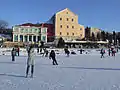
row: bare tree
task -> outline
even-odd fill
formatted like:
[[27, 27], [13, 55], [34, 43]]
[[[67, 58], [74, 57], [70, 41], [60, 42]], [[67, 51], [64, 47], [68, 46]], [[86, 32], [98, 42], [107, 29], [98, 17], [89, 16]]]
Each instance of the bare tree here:
[[0, 29], [6, 29], [8, 26], [8, 22], [4, 21], [5, 20], [0, 20]]

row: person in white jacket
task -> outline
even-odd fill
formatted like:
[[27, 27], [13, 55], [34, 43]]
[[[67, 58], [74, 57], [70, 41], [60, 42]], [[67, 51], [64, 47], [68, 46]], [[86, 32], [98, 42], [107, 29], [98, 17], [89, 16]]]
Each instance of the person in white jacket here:
[[34, 57], [35, 55], [33, 45], [30, 45], [30, 48], [28, 49], [28, 53], [27, 66], [26, 73], [26, 77], [28, 77], [29, 69], [31, 66], [31, 77], [33, 77], [34, 67]]

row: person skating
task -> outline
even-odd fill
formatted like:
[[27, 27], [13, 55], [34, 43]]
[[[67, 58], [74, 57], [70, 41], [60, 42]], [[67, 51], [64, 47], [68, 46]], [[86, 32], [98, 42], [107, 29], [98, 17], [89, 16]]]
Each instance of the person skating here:
[[19, 57], [20, 48], [18, 46], [17, 51]]
[[15, 61], [16, 52], [14, 47], [11, 52], [12, 60], [13, 61]]
[[66, 53], [69, 58], [70, 50], [69, 52], [68, 47], [67, 47], [63, 50], [65, 51], [65, 55]]
[[55, 51], [53, 50], [51, 50], [49, 57], [50, 60], [52, 57], [53, 63], [52, 61], [53, 65], [58, 65], [57, 60], [56, 62], [56, 58]]
[[66, 55], [67, 53], [67, 57], [69, 57], [70, 52], [67, 48]]
[[31, 68], [31, 77], [33, 77], [34, 69], [34, 54], [35, 56], [34, 51], [33, 45], [31, 45], [28, 51], [28, 56], [27, 63], [26, 76], [27, 79], [28, 75], [30, 66]]
[[81, 47], [80, 52], [81, 55], [83, 51]]
[[48, 57], [48, 53], [49, 53], [47, 49], [45, 51], [45, 57]]
[[43, 58], [46, 53], [46, 48], [43, 48], [42, 57], [43, 55]]
[[109, 48], [108, 53], [109, 57], [111, 53], [111, 49]]
[[112, 51], [112, 56], [116, 56], [115, 55], [116, 52], [114, 48]]
[[37, 53], [39, 53], [39, 46], [37, 49]]
[[105, 50], [102, 48], [100, 52], [101, 56], [101, 58], [104, 58]]

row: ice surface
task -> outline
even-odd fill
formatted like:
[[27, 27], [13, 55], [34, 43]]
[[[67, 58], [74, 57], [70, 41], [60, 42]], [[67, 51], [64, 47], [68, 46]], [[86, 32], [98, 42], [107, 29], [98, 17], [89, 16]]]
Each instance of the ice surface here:
[[[14, 62], [11, 61], [10, 50], [12, 49], [8, 48], [6, 49], [0, 49], [0, 90], [120, 90], [120, 53], [117, 53], [115, 57], [108, 56], [108, 53], [106, 53], [105, 58], [100, 59], [100, 52], [95, 50], [90, 50], [90, 52], [89, 54], [85, 54], [85, 53], [81, 55], [80, 56], [79, 51], [75, 50], [73, 51], [77, 52], [77, 55], [70, 55], [70, 57], [66, 57], [66, 56], [62, 50], [56, 51], [58, 53], [56, 57], [59, 65], [57, 66], [53, 66], [52, 64], [52, 60], [48, 59], [47, 57], [43, 57], [40, 55], [36, 54], [35, 61], [35, 68], [34, 77], [32, 78], [25, 78], [26, 62], [27, 58], [27, 54], [25, 50], [26, 49], [21, 49], [20, 56], [16, 56], [16, 61]], [[5, 55], [2, 54], [5, 53]]]

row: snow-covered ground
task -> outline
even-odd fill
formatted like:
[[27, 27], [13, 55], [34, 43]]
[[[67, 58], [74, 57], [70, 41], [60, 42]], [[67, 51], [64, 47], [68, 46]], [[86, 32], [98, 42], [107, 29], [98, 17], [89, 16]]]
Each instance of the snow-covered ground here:
[[[110, 57], [106, 54], [105, 56], [106, 57], [101, 59], [100, 56], [99, 52], [95, 50], [89, 50], [92, 51], [88, 54], [83, 54], [81, 56], [77, 50], [73, 50], [78, 53], [76, 54], [78, 55], [70, 55], [70, 57], [66, 57], [63, 52], [61, 49], [58, 55], [57, 53], [57, 57], [56, 56], [59, 65], [57, 66], [53, 66], [52, 64], [52, 60], [48, 59], [47, 57], [43, 57], [40, 55], [36, 55], [35, 58], [35, 70], [34, 77], [32, 78], [25, 78], [26, 63], [27, 55], [25, 50], [23, 48], [20, 53], [21, 56], [17, 56], [15, 62], [11, 62], [10, 50], [8, 49], [0, 49], [0, 90], [120, 90], [120, 53], [117, 53], [116, 57]], [[4, 53], [5, 53], [5, 55], [1, 55]], [[58, 54], [58, 51], [56, 51], [57, 52]]]

